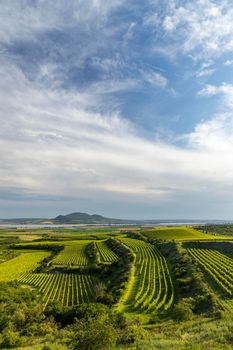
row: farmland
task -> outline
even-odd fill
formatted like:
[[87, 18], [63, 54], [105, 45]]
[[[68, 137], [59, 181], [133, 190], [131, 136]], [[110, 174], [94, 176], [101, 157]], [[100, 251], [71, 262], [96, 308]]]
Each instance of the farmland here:
[[[205, 320], [215, 319], [217, 314], [222, 312], [231, 318], [233, 313], [233, 254], [231, 237], [223, 235], [219, 232], [214, 234], [199, 231], [194, 228], [182, 226], [178, 227], [141, 229], [140, 227], [125, 230], [117, 229], [108, 231], [102, 229], [76, 230], [54, 232], [39, 230], [28, 233], [22, 232], [22, 240], [13, 232], [0, 234], [0, 244], [2, 260], [0, 272], [0, 283], [15, 281], [27, 291], [27, 288], [36, 294], [42, 313], [48, 314], [53, 311], [52, 317], [62, 317], [62, 322], [79, 308], [96, 308], [105, 303], [106, 307], [104, 313], [112, 312], [111, 319], [119, 313], [124, 315], [129, 323], [135, 322], [134, 328], [139, 321], [141, 326], [150, 329], [160, 329], [164, 338], [168, 337], [172, 338], [172, 327], [178, 327], [176, 322], [189, 322], [194, 325], [198, 322], [202, 322], [205, 329]], [[148, 341], [143, 341], [138, 349], [150, 349]], [[182, 349], [186, 349], [185, 345], [177, 337], [176, 342]], [[91, 313], [88, 317], [96, 317], [95, 309]], [[170, 330], [166, 333], [166, 319]], [[161, 349], [171, 349], [172, 339], [170, 345]], [[79, 318], [84, 311], [80, 311]], [[31, 239], [25, 239], [25, 235]], [[189, 329], [190, 335], [193, 330]]]
[[87, 266], [88, 262], [87, 258], [85, 254], [85, 248], [87, 244], [87, 241], [86, 243], [81, 241], [81, 243], [73, 245], [69, 245], [65, 246], [64, 250], [53, 260], [53, 264], [56, 265], [68, 265], [83, 266]]
[[230, 238], [223, 235], [217, 234], [209, 234], [201, 232], [191, 227], [179, 227], [175, 228], [155, 228], [151, 230], [142, 231], [143, 235], [144, 235], [149, 238], [157, 240], [172, 241], [172, 240], [179, 241], [206, 240], [217, 240], [221, 239], [223, 240], [227, 240]]
[[127, 298], [123, 302], [123, 309], [130, 311], [135, 310], [141, 312], [145, 311], [149, 312], [155, 310], [168, 310], [172, 304], [174, 296], [173, 284], [166, 260], [153, 245], [139, 240], [127, 238], [123, 238], [120, 240], [133, 251], [136, 257], [135, 262], [135, 272], [133, 277], [132, 288]]
[[213, 279], [216, 283], [222, 293], [225, 294], [225, 298], [223, 295], [223, 301], [228, 308], [233, 311], [233, 302], [232, 298], [233, 294], [233, 260], [225, 255], [215, 250], [207, 249], [201, 249], [189, 248], [188, 251], [191, 255], [204, 269]]
[[21, 274], [25, 272], [32, 271], [37, 267], [39, 262], [41, 261], [49, 255], [49, 253], [47, 252], [39, 251], [41, 252], [37, 252], [23, 253], [16, 257], [1, 264], [0, 275], [0, 281], [9, 281], [17, 279]]
[[98, 251], [100, 256], [100, 260], [105, 263], [110, 263], [118, 260], [118, 256], [111, 250], [109, 248], [103, 240], [103, 242], [101, 241], [96, 243]]
[[39, 273], [37, 274], [33, 273], [27, 272], [18, 276], [18, 280], [23, 283], [29, 284], [37, 287], [39, 291], [42, 295], [42, 299], [45, 308], [49, 301], [56, 301], [60, 302], [64, 306], [72, 306], [81, 303], [89, 302], [94, 300], [94, 286], [95, 282], [94, 278], [89, 275], [63, 274], [53, 274]]

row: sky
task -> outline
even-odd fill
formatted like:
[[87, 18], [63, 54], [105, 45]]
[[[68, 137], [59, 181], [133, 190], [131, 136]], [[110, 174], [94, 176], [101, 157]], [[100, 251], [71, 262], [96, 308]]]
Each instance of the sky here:
[[233, 219], [233, 6], [231, 0], [197, 0], [193, 1], [177, 0], [58, 0], [0, 0], [0, 218], [25, 217], [51, 217], [76, 211], [95, 213], [118, 218], [159, 219]]

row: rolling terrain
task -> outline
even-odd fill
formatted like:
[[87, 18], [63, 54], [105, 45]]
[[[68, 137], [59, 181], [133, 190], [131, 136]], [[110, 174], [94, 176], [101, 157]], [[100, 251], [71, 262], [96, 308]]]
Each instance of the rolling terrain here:
[[43, 312], [48, 313], [50, 309], [59, 306], [59, 313], [82, 305], [105, 304], [115, 313], [122, 313], [129, 319], [139, 318], [143, 326], [149, 328], [156, 322], [180, 322], [201, 317], [213, 318], [218, 313], [223, 312], [231, 316], [233, 312], [233, 237], [219, 233], [196, 229], [192, 227], [182, 226], [178, 227], [141, 229], [139, 227], [104, 230], [96, 228], [87, 230], [61, 229], [56, 231], [43, 229], [31, 229], [8, 231], [3, 230], [0, 234], [0, 242], [2, 261], [0, 265], [0, 283], [9, 283], [15, 281], [25, 288], [29, 287], [37, 293]]

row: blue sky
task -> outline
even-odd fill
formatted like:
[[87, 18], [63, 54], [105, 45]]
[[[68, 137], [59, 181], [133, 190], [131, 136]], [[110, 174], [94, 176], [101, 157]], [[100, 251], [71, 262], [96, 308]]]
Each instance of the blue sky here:
[[229, 0], [210, 1], [153, 0], [141, 1], [119, 0], [33, 1], [0, 1], [0, 216], [1, 217], [48, 217], [73, 211], [83, 211], [124, 218], [178, 218], [203, 219], [207, 218], [232, 219], [233, 161], [233, 5]]

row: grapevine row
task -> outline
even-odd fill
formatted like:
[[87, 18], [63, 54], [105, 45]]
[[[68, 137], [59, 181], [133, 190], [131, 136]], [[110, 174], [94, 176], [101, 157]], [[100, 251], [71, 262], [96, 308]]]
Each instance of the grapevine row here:
[[0, 281], [10, 281], [15, 279], [23, 273], [28, 271], [32, 271], [36, 269], [37, 268], [40, 261], [49, 256], [49, 252], [39, 251], [34, 251], [36, 252], [23, 253], [14, 258], [2, 263], [1, 265], [0, 272]]
[[208, 249], [201, 249], [191, 248], [187, 250], [207, 272], [212, 276], [215, 281], [229, 296], [233, 296], [233, 260], [218, 252]]
[[88, 260], [85, 254], [85, 248], [87, 244], [83, 243], [84, 244], [81, 243], [79, 244], [69, 246], [65, 246], [64, 250], [53, 260], [53, 264], [56, 265], [68, 265], [83, 266], [87, 266], [88, 264]]
[[136, 239], [122, 238], [121, 241], [129, 247], [136, 254], [135, 267], [135, 282], [130, 296], [127, 301], [127, 305], [129, 310], [147, 311], [148, 312], [155, 310], [165, 310], [169, 309], [173, 302], [174, 296], [174, 289], [169, 269], [166, 260], [156, 248], [154, 245]]
[[110, 263], [118, 260], [118, 256], [107, 246], [105, 242], [101, 241], [99, 242], [96, 243], [96, 244], [100, 257], [101, 261], [105, 263]]
[[95, 280], [92, 276], [88, 275], [64, 274], [59, 274], [33, 273], [27, 272], [23, 274], [17, 279], [22, 283], [25, 283], [31, 285], [36, 286], [41, 293], [43, 302], [46, 307], [49, 301], [58, 301], [64, 306], [72, 306], [77, 304], [82, 303], [93, 301], [95, 292]]

